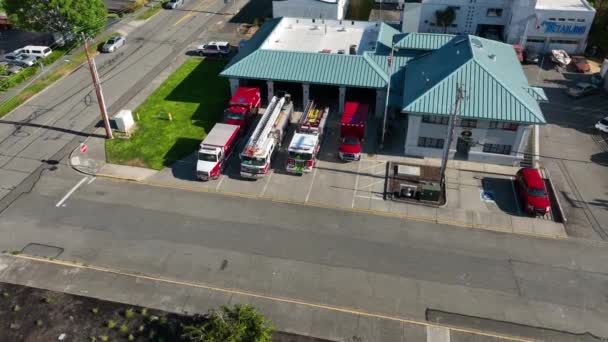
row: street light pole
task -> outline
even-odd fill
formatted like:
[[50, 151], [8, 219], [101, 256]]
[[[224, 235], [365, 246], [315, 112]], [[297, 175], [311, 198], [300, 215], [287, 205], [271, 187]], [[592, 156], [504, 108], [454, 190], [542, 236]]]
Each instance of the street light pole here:
[[440, 183], [442, 190], [445, 182], [445, 172], [447, 167], [447, 163], [449, 155], [449, 151], [452, 139], [453, 139], [453, 134], [455, 123], [456, 118], [458, 114], [461, 101], [464, 99], [464, 89], [462, 85], [458, 84], [456, 90], [457, 94], [453, 112], [451, 113], [448, 126], [447, 138], [444, 144], [441, 166], [440, 173]]
[[91, 58], [88, 51], [88, 44], [86, 38], [83, 32], [84, 47], [85, 55], [86, 55], [92, 78], [93, 86], [95, 90], [100, 110], [106, 133], [106, 139], [113, 139], [113, 136], [109, 121], [105, 102], [96, 66], [94, 59]]

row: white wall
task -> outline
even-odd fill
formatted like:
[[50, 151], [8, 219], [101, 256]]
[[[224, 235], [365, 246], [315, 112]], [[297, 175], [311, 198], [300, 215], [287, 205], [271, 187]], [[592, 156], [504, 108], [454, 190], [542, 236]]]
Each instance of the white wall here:
[[305, 18], [343, 20], [346, 13], [347, 0], [339, 0], [334, 3], [317, 0], [281, 0], [272, 2], [274, 18], [283, 17]]
[[[530, 126], [524, 125], [520, 125], [516, 131], [511, 131], [499, 129], [489, 129], [489, 121], [483, 121], [479, 120], [477, 128], [469, 129], [472, 133], [472, 138], [475, 143], [470, 149], [468, 160], [491, 163], [509, 165], [513, 165], [523, 159], [523, 155], [526, 149]], [[446, 139], [448, 126], [446, 125], [423, 123], [420, 115], [408, 115], [408, 127], [404, 154], [414, 156], [420, 156], [432, 158], [441, 158], [442, 153], [442, 149], [436, 148], [418, 147], [418, 137], [428, 137], [433, 138]], [[507, 155], [490, 153], [483, 152], [483, 144], [492, 144], [511, 145], [511, 154]], [[451, 158], [456, 153], [456, 149], [458, 138], [465, 128], [456, 126], [454, 130], [454, 134], [450, 148], [450, 152]]]
[[[426, 0], [422, 2], [422, 8], [420, 14], [420, 23], [419, 28], [420, 32], [444, 33], [444, 28], [440, 26], [433, 26], [436, 22], [435, 12], [438, 10], [444, 10], [449, 6], [456, 7], [456, 17], [453, 23], [457, 27], [448, 27], [446, 32], [456, 34], [460, 33], [477, 34], [478, 25], [505, 25], [509, 22], [510, 16], [511, 1], [507, 0], [477, 0], [475, 3], [468, 0]], [[498, 8], [503, 10], [501, 17], [488, 16], [487, 12], [489, 8]]]
[[[510, 23], [506, 42], [513, 44], [518, 43], [523, 45], [528, 48], [541, 52], [548, 52], [552, 49], [563, 49], [570, 53], [580, 53], [585, 50], [588, 34], [596, 12], [592, 8], [586, 9], [558, 10], [535, 8], [535, 2], [532, 0], [515, 0], [513, 10], [513, 16]], [[570, 33], [552, 32], [551, 28], [559, 29], [563, 27], [567, 27], [571, 28], [576, 27], [583, 30]], [[573, 43], [564, 43], [564, 41], [569, 41]], [[559, 20], [562, 17], [563, 21]]]

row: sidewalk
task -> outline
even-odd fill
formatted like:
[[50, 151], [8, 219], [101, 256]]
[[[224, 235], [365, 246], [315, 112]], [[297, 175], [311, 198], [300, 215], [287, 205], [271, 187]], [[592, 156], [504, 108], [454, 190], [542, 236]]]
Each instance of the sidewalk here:
[[128, 273], [117, 270], [23, 255], [12, 255], [2, 254], [0, 258], [0, 281], [5, 282], [95, 298], [184, 314], [205, 313], [210, 309], [223, 305], [242, 303], [252, 304], [271, 320], [277, 330], [297, 334], [337, 341], [400, 341], [405, 342], [418, 341], [447, 342], [451, 340], [487, 342], [499, 340], [504, 341], [531, 341], [527, 339], [500, 335], [470, 329], [437, 325], [426, 322], [359, 311], [355, 309], [330, 306], [319, 303], [311, 303], [294, 299], [274, 297], [270, 294], [256, 293], [227, 288], [221, 288], [149, 275]]

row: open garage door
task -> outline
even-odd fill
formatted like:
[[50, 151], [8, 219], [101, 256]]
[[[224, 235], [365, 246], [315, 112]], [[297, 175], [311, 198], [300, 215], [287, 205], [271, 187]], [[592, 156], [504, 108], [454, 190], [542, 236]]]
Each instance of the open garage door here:
[[569, 54], [573, 54], [577, 52], [578, 44], [579, 42], [575, 40], [559, 39], [551, 39], [549, 43], [549, 48], [547, 49], [552, 50], [557, 49], [564, 50]]

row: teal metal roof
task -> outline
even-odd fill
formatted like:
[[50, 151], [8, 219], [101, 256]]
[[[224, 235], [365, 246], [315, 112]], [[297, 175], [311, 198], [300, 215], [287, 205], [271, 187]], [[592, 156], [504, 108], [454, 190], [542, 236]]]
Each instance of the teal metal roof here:
[[539, 102], [545, 102], [549, 101], [544, 89], [537, 87], [524, 87], [525, 90], [531, 95]]
[[452, 111], [456, 98], [457, 85], [461, 84], [465, 88], [466, 98], [462, 102], [458, 113], [461, 117], [529, 123], [546, 123], [537, 101], [537, 97], [530, 94], [528, 83], [515, 55], [514, 49], [509, 45], [472, 36], [456, 36], [450, 42], [434, 52], [409, 61], [405, 71], [405, 91], [402, 108], [403, 112], [422, 114], [449, 115]]
[[378, 67], [374, 66], [362, 55], [347, 55], [285, 51], [259, 49], [246, 57], [226, 68], [220, 75], [228, 77], [284, 81], [368, 88], [381, 88], [386, 86], [387, 82]]
[[404, 33], [399, 35], [394, 39], [396, 40], [395, 47], [400, 49], [421, 50], [436, 50], [440, 48], [446, 44], [456, 36], [449, 34], [421, 33]]

